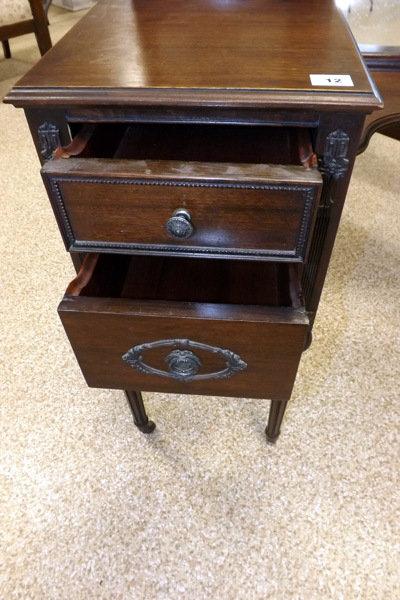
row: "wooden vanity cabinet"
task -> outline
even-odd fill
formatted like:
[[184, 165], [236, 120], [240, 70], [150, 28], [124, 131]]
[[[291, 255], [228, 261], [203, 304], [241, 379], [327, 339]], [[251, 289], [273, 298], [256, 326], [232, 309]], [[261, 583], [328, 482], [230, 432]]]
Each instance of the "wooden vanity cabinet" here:
[[366, 115], [382, 106], [353, 38], [333, 2], [254, 0], [228, 3], [178, 0], [101, 0], [12, 90], [5, 101], [24, 108], [42, 166], [42, 176], [64, 242], [78, 273], [61, 300], [58, 312], [88, 385], [125, 390], [138, 428], [147, 433], [155, 429], [145, 412], [140, 390], [183, 394], [208, 395], [271, 399], [266, 439], [276, 441], [303, 351], [310, 343], [312, 329]]

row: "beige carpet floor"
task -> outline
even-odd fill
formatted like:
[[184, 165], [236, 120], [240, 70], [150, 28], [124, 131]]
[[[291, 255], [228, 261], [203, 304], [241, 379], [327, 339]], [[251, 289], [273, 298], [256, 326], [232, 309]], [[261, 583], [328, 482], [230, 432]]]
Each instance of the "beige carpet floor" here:
[[0, 257], [0, 382], [1, 404], [0, 467], [0, 599], [199, 600], [221, 598], [236, 600], [397, 600], [400, 596], [399, 561], [399, 443], [400, 310], [399, 305], [400, 143], [376, 135], [357, 163], [315, 329], [314, 343], [304, 357], [277, 446], [266, 446], [263, 432], [268, 413], [268, 401], [145, 394], [148, 410], [158, 427], [152, 436], [141, 435], [134, 426], [122, 392], [87, 389], [57, 316], [56, 307], [73, 273], [40, 179], [39, 166], [22, 111], [0, 105]]

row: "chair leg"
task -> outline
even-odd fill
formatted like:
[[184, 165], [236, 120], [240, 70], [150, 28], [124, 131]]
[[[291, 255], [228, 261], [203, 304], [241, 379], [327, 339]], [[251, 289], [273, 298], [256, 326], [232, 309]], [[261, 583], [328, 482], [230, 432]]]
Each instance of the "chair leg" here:
[[276, 442], [276, 441], [279, 436], [280, 432], [280, 428], [285, 411], [288, 401], [271, 400], [271, 402], [268, 423], [265, 431], [268, 442], [272, 443]]
[[154, 422], [149, 420], [145, 409], [141, 392], [135, 391], [125, 390], [125, 394], [129, 404], [134, 420], [135, 425], [141, 432], [145, 433], [149, 433], [153, 432], [156, 426]]
[[2, 43], [3, 48], [4, 56], [6, 59], [10, 59], [11, 57], [11, 52], [10, 45], [8, 40], [3, 40]]
[[51, 39], [47, 28], [41, 28], [35, 33], [39, 49], [41, 56], [43, 56], [52, 46]]
[[49, 32], [47, 16], [43, 5], [41, 0], [34, 2], [31, 0], [31, 7], [34, 23], [34, 30], [37, 41], [41, 55], [44, 55], [52, 46], [52, 44]]

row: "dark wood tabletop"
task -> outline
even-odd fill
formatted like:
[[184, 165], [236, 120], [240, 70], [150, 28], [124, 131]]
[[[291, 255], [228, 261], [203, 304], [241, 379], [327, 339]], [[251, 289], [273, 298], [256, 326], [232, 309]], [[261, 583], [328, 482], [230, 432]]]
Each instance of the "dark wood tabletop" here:
[[[311, 105], [317, 108], [349, 107], [373, 110], [380, 104], [379, 96], [374, 89], [351, 33], [332, 0], [140, 0], [99, 0], [98, 4], [18, 83], [6, 100], [19, 105], [35, 105], [51, 99], [52, 104], [130, 105], [134, 104], [246, 106], [276, 106]], [[311, 86], [310, 74], [343, 74], [351, 76], [354, 87]]]

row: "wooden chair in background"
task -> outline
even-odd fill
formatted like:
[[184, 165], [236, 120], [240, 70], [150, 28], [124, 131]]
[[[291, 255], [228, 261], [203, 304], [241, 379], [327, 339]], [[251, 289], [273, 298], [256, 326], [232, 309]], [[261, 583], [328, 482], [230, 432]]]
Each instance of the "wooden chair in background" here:
[[5, 58], [11, 58], [11, 51], [8, 39], [29, 33], [35, 34], [41, 55], [45, 54], [51, 47], [52, 45], [48, 27], [47, 13], [51, 0], [0, 0], [0, 39], [2, 43]]

